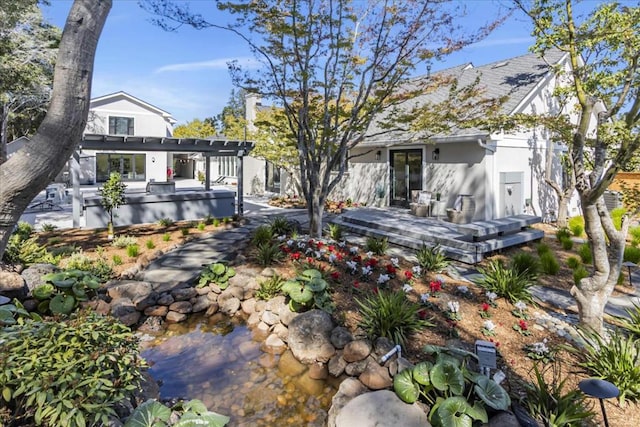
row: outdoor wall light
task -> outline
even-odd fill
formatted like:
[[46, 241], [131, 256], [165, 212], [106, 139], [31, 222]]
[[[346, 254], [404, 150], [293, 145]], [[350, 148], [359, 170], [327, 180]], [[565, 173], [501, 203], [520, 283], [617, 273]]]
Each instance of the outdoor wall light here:
[[152, 163], [155, 163], [156, 160], [155, 157], [152, 157], [151, 159]]
[[436, 161], [439, 160], [440, 150], [439, 148], [435, 148], [432, 153], [432, 160]]
[[381, 150], [379, 150], [377, 151], [375, 156], [376, 160], [380, 160], [381, 158], [381, 154], [382, 154]]

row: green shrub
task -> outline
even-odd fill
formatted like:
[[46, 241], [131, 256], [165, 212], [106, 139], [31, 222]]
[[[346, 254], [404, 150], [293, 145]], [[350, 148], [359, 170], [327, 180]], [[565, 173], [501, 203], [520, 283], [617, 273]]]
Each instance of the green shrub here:
[[200, 232], [201, 231], [205, 230], [206, 226], [207, 225], [203, 222], [199, 222], [201, 223], [198, 223], [197, 228]]
[[621, 230], [622, 222], [622, 217], [627, 213], [626, 208], [622, 207], [618, 208], [615, 208], [610, 212], [612, 220], [614, 225], [617, 230]]
[[113, 274], [113, 269], [103, 257], [95, 259], [90, 258], [82, 252], [78, 252], [71, 255], [66, 262], [65, 268], [68, 270], [81, 270], [89, 273], [96, 277], [99, 281], [103, 283], [109, 280]]
[[182, 227], [181, 229], [180, 227], [180, 231], [182, 235], [183, 236], [188, 236], [190, 233], [190, 228], [188, 227]]
[[486, 268], [477, 268], [483, 276], [477, 281], [478, 285], [487, 291], [493, 292], [500, 297], [504, 297], [512, 303], [519, 301], [533, 303], [533, 299], [530, 289], [535, 283], [533, 278], [525, 272], [519, 272], [514, 269], [505, 267], [500, 260], [492, 260]]
[[92, 259], [82, 251], [74, 253], [65, 261], [67, 262], [63, 264], [66, 269], [77, 270], [89, 271], [92, 266]]
[[343, 237], [343, 232], [344, 234], [343, 228], [338, 224], [329, 224], [328, 227], [327, 233], [330, 239], [331, 239], [337, 242], [341, 241]]
[[572, 249], [574, 244], [572, 239], [570, 238], [565, 238], [560, 241], [560, 242], [563, 249], [568, 251]]
[[375, 254], [380, 256], [385, 254], [389, 247], [388, 243], [388, 239], [386, 238], [367, 237], [365, 244], [365, 248], [366, 252], [372, 252]]
[[166, 227], [170, 226], [174, 224], [174, 220], [170, 218], [166, 217], [165, 218], [161, 218], [158, 222], [160, 226]]
[[221, 223], [220, 219], [216, 218], [213, 221], [213, 226], [215, 227], [219, 227]]
[[256, 261], [259, 265], [264, 266], [268, 266], [283, 259], [284, 258], [284, 254], [277, 243], [272, 243], [269, 242], [258, 245], [254, 251]]
[[229, 280], [236, 275], [235, 269], [234, 269], [221, 262], [212, 263], [205, 267], [199, 276], [199, 280], [197, 286], [199, 288], [206, 286], [210, 283], [216, 285], [223, 290], [229, 286]]
[[581, 330], [582, 344], [574, 344], [566, 348], [578, 358], [577, 366], [589, 376], [604, 379], [614, 384], [620, 390], [619, 401], [622, 406], [626, 400], [633, 402], [640, 402], [640, 340], [634, 335], [626, 336], [618, 330], [614, 330], [608, 340], [593, 331]]
[[639, 247], [627, 246], [628, 247], [625, 247], [623, 258], [625, 262], [626, 261], [632, 262], [636, 264], [640, 263], [640, 249]]
[[536, 249], [538, 256], [540, 256], [545, 253], [551, 252], [551, 250], [550, 246], [544, 243], [539, 243], [536, 248]]
[[579, 285], [580, 281], [584, 278], [589, 276], [589, 273], [584, 266], [581, 265], [579, 266], [573, 270], [573, 277], [574, 283], [575, 285]]
[[271, 229], [274, 236], [288, 235], [293, 229], [292, 225], [285, 217], [281, 216], [277, 216], [271, 221], [269, 225]]
[[629, 234], [631, 238], [631, 245], [635, 247], [639, 246], [640, 244], [640, 226], [635, 226], [637, 227], [630, 227], [629, 230]]
[[116, 254], [115, 253], [112, 257], [112, 261], [114, 265], [119, 266], [117, 265], [122, 265], [123, 261], [121, 256]]
[[266, 225], [259, 225], [254, 231], [252, 237], [251, 242], [255, 247], [270, 243], [274, 236], [273, 231], [270, 226]]
[[146, 241], [146, 245], [145, 243], [147, 249], [154, 249], [156, 246], [152, 240], [150, 239]]
[[525, 274], [532, 278], [537, 277], [540, 268], [538, 259], [535, 256], [528, 252], [517, 252], [512, 258], [510, 264], [511, 268], [515, 270], [519, 274]]
[[592, 419], [595, 414], [587, 408], [586, 395], [576, 388], [567, 390], [567, 378], [561, 379], [559, 364], [557, 362], [549, 366], [552, 372], [548, 374], [552, 380], [548, 382], [545, 379], [545, 372], [540, 370], [536, 362], [534, 368], [535, 383], [525, 383], [526, 397], [522, 402], [525, 408], [546, 426], [562, 427], [581, 426], [588, 420]]
[[24, 240], [28, 239], [32, 235], [34, 230], [32, 225], [27, 222], [23, 221], [19, 221], [16, 226], [16, 228], [13, 234], [17, 234], [19, 236]]
[[57, 264], [60, 258], [55, 256], [48, 252], [45, 246], [38, 244], [36, 236], [23, 239], [23, 234], [15, 233], [10, 236], [3, 258], [6, 261], [11, 264], [19, 264], [28, 265], [36, 263], [46, 263]]
[[416, 253], [417, 261], [423, 272], [440, 272], [446, 269], [450, 262], [439, 245], [431, 247], [423, 243], [421, 248]]
[[572, 234], [569, 228], [565, 227], [561, 227], [563, 228], [559, 228], [556, 232], [556, 239], [560, 242], [564, 239], [570, 238]]
[[560, 265], [554, 253], [552, 252], [544, 252], [540, 257], [540, 262], [541, 270], [544, 274], [551, 275], [556, 275], [560, 269]]
[[290, 298], [289, 303], [289, 307], [291, 311], [297, 312], [315, 308], [331, 313], [333, 312], [334, 306], [330, 296], [328, 284], [321, 272], [315, 269], [307, 269], [298, 274], [294, 280], [288, 280], [282, 284], [282, 292]]
[[75, 317], [65, 322], [27, 320], [20, 324], [4, 328], [0, 333], [0, 383], [4, 386], [2, 394], [3, 406], [13, 409], [16, 425], [80, 426], [89, 425], [109, 425], [109, 416], [115, 416], [115, 404], [130, 396], [138, 387], [144, 362], [139, 356], [137, 339], [127, 327], [112, 318], [105, 317], [83, 310]]
[[171, 240], [171, 234], [169, 233], [164, 233], [162, 236], [162, 240], [165, 242], [167, 242]]
[[136, 238], [132, 236], [125, 235], [115, 236], [112, 242], [112, 246], [116, 247], [117, 248], [125, 248], [131, 245], [133, 245], [137, 244], [137, 238]]
[[573, 270], [582, 265], [582, 264], [581, 260], [577, 257], [573, 256], [569, 256], [566, 261], [568, 267], [572, 269]]
[[69, 257], [81, 251], [82, 250], [74, 245], [62, 245], [64, 246], [55, 247], [48, 249], [49, 253], [55, 258], [59, 258], [61, 259], [65, 257]]
[[52, 224], [48, 223], [43, 223], [41, 226], [42, 231], [47, 232], [51, 232], [57, 229], [58, 227]]
[[579, 256], [584, 264], [591, 264], [593, 260], [592, 255], [591, 246], [587, 243], [581, 244], [578, 248], [577, 252]]
[[361, 317], [359, 325], [372, 340], [378, 337], [386, 337], [394, 343], [404, 346], [411, 335], [433, 324], [420, 316], [421, 305], [409, 301], [403, 291], [391, 292], [381, 290], [376, 294], [370, 295], [363, 300], [356, 299]]
[[139, 247], [137, 244], [134, 244], [127, 246], [126, 249], [127, 254], [130, 258], [134, 258], [138, 256], [139, 254]]
[[577, 217], [573, 217], [569, 218], [568, 222], [568, 226], [571, 231], [572, 235], [578, 237], [582, 236], [584, 231], [584, 218], [581, 216], [575, 216]]
[[47, 245], [52, 246], [50, 245], [55, 245], [62, 242], [63, 240], [61, 237], [57, 236], [46, 239], [48, 240], [47, 241]]
[[259, 283], [259, 288], [255, 294], [255, 298], [261, 300], [269, 300], [281, 293], [281, 289], [284, 282], [284, 278], [276, 274], [275, 275]]

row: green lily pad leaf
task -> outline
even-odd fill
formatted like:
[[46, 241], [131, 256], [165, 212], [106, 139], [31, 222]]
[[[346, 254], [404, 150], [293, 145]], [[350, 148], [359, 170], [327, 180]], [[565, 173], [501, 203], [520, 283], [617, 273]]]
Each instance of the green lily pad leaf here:
[[437, 363], [431, 371], [430, 376], [432, 385], [437, 389], [441, 391], [445, 391], [450, 390], [455, 395], [461, 395], [464, 390], [464, 377], [460, 369], [459, 369], [454, 365], [450, 363]]
[[236, 274], [236, 272], [234, 268], [232, 267], [228, 267], [227, 270], [227, 276], [230, 278], [235, 276]]
[[60, 288], [69, 288], [73, 286], [78, 281], [74, 278], [66, 278], [68, 279], [58, 280], [52, 280], [51, 283]]
[[414, 366], [413, 371], [413, 379], [419, 384], [424, 386], [428, 386], [431, 384], [430, 377], [430, 372], [433, 366], [431, 362], [421, 362]]
[[312, 291], [306, 286], [300, 286], [293, 287], [289, 293], [290, 298], [298, 303], [305, 304], [312, 300], [314, 296]]
[[55, 287], [50, 283], [46, 283], [44, 284], [39, 286], [35, 288], [32, 292], [33, 295], [36, 299], [41, 300], [45, 300], [49, 298], [53, 295], [55, 291]]
[[409, 404], [415, 403], [418, 399], [420, 392], [419, 386], [413, 379], [412, 369], [406, 369], [394, 375], [393, 384], [394, 390], [400, 399]]
[[226, 416], [212, 412], [207, 412], [202, 414], [186, 413], [182, 416], [180, 420], [173, 425], [175, 427], [197, 427], [205, 425], [211, 427], [223, 427], [229, 422], [230, 418]]
[[473, 421], [472, 417], [466, 413], [470, 407], [471, 408], [465, 398], [460, 396], [452, 397], [445, 400], [440, 404], [430, 420], [433, 426], [434, 427], [472, 427]]
[[506, 391], [501, 386], [491, 379], [487, 377], [479, 378], [474, 388], [475, 392], [482, 400], [485, 404], [494, 409], [504, 411], [508, 410], [511, 404], [510, 398]]
[[192, 400], [185, 402], [182, 406], [184, 412], [192, 412], [198, 414], [202, 414], [207, 412], [207, 408], [206, 406], [201, 400], [197, 399], [192, 399]]
[[314, 278], [307, 283], [307, 286], [311, 291], [316, 292], [320, 292], [326, 289], [327, 285], [327, 282], [321, 278]]
[[93, 276], [88, 275], [90, 276], [85, 276], [82, 281], [83, 282], [81, 283], [90, 289], [94, 290], [99, 288], [100, 287], [100, 283], [98, 279]]
[[83, 298], [86, 297], [86, 294], [84, 286], [82, 283], [75, 283], [72, 287], [73, 295], [79, 298]]
[[43, 313], [47, 313], [49, 309], [49, 305], [50, 301], [48, 300], [44, 300], [39, 303], [37, 307], [38, 312]]
[[63, 314], [67, 315], [71, 313], [74, 309], [76, 300], [73, 296], [59, 294], [50, 300], [49, 307], [53, 314]]

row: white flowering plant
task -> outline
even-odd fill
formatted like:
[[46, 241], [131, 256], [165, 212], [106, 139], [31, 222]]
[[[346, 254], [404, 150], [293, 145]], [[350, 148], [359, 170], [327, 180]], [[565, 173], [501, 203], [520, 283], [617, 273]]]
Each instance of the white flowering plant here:
[[482, 334], [486, 336], [495, 336], [496, 334], [496, 327], [492, 320], [486, 320], [483, 322], [483, 326], [481, 330]]
[[522, 301], [517, 301], [514, 305], [514, 310], [511, 311], [512, 315], [517, 318], [520, 319], [527, 320], [529, 319], [529, 315], [527, 312], [527, 304]]
[[460, 311], [460, 304], [458, 301], [452, 300], [453, 301], [448, 301], [447, 306], [448, 310], [446, 313], [446, 315], [449, 320], [456, 321], [460, 321], [462, 318]]
[[540, 361], [544, 363], [549, 363], [555, 359], [555, 351], [548, 347], [547, 344], [548, 340], [545, 338], [542, 342], [538, 342], [531, 344], [526, 345], [522, 348], [526, 353], [527, 357], [533, 360]]

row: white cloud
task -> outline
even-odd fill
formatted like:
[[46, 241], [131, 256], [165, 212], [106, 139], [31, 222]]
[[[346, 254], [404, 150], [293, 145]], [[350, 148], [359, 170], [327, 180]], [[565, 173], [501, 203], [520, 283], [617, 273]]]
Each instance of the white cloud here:
[[237, 58], [225, 58], [195, 62], [170, 64], [162, 66], [154, 70], [155, 73], [179, 71], [215, 70], [226, 70], [228, 67], [228, 63], [232, 61], [236, 61], [244, 68], [257, 68], [261, 65], [259, 61], [251, 57], [241, 57]]

